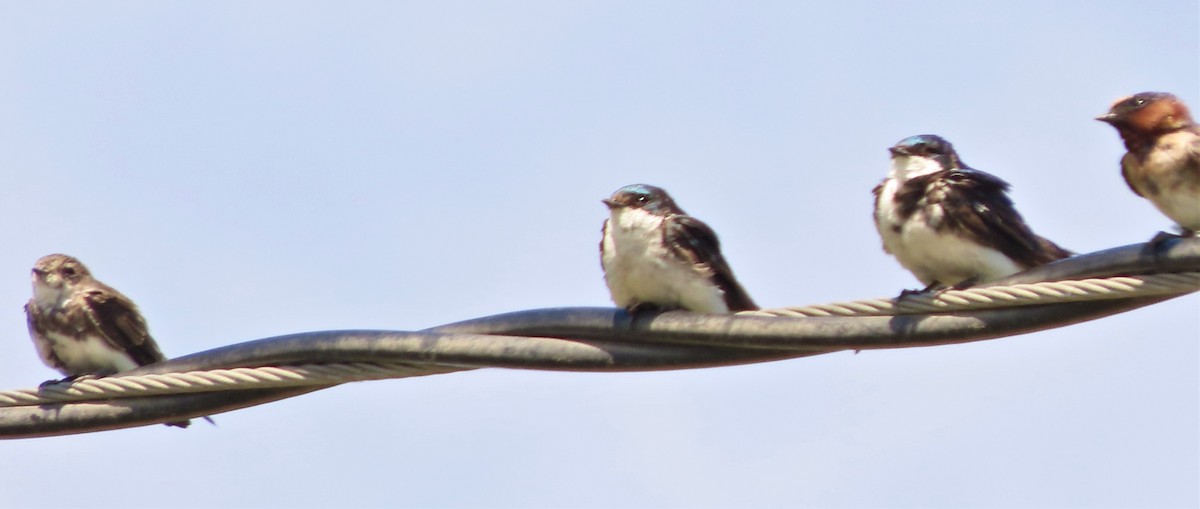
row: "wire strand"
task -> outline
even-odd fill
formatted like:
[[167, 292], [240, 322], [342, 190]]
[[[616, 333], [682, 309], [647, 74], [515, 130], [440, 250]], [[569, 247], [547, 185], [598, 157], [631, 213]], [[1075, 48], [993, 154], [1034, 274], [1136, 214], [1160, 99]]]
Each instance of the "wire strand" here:
[[109, 377], [84, 377], [68, 384], [52, 384], [37, 388], [0, 391], [0, 438], [25, 438], [107, 430], [193, 418], [275, 401], [349, 382], [433, 375], [486, 367], [567, 371], [639, 371], [724, 366], [809, 356], [845, 350], [915, 347], [978, 341], [1068, 325], [1134, 309], [1200, 290], [1200, 237], [1116, 248], [1056, 262], [981, 287], [925, 294], [720, 315], [673, 312], [631, 315], [613, 308], [568, 308], [522, 311], [449, 324], [422, 331], [334, 331], [301, 333], [231, 345], [158, 363]]

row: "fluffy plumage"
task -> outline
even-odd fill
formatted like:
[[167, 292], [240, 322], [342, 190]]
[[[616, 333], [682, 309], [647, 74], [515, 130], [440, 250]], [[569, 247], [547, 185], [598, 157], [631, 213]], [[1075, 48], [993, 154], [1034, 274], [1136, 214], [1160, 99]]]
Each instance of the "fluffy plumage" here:
[[652, 186], [639, 184], [623, 187], [603, 202], [610, 208], [610, 218], [605, 221], [600, 245], [601, 261], [611, 296], [616, 304], [631, 310], [644, 306], [709, 313], [725, 313], [758, 308], [737, 281], [721, 253], [718, 239], [714, 231], [704, 223], [684, 213], [663, 189]]
[[[86, 375], [109, 375], [166, 359], [149, 333], [147, 325], [134, 303], [116, 290], [95, 279], [79, 260], [63, 254], [52, 254], [39, 259], [32, 271], [33, 297], [25, 306], [29, 331], [39, 355], [45, 364], [70, 378]], [[172, 426], [187, 427], [190, 421], [166, 423]]]
[[1128, 151], [1121, 159], [1122, 176], [1132, 191], [1150, 201], [1158, 210], [1181, 226], [1187, 235], [1194, 235], [1200, 232], [1200, 127], [1192, 118], [1186, 105], [1172, 94], [1157, 92], [1144, 92], [1116, 101], [1108, 113], [1096, 118], [1116, 128]]
[[1029, 268], [1070, 256], [1070, 252], [1033, 233], [1007, 196], [1008, 184], [994, 175], [968, 168], [947, 140], [934, 135], [918, 135], [903, 140], [891, 148], [892, 168], [887, 178], [874, 188], [875, 202], [874, 220], [885, 249], [929, 288], [964, 285], [998, 279]]

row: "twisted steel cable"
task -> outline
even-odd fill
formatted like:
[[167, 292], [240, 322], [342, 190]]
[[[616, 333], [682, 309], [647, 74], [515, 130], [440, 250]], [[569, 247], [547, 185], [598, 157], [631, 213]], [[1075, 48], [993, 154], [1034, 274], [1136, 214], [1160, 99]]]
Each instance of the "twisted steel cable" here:
[[874, 299], [800, 307], [793, 307], [741, 312], [746, 316], [810, 317], [825, 316], [885, 316], [962, 311], [1041, 304], [1103, 300], [1128, 296], [1168, 295], [1186, 292], [1200, 285], [1200, 272], [1173, 274], [1156, 274], [1140, 276], [1119, 276], [1078, 280], [1040, 282], [909, 295], [896, 299]]
[[807, 356], [850, 349], [900, 348], [976, 341], [1062, 326], [1130, 310], [1200, 290], [1200, 237], [1117, 248], [1064, 260], [977, 288], [835, 304], [748, 312], [735, 315], [704, 315], [680, 312], [633, 316], [612, 308], [570, 308], [524, 311], [470, 320], [417, 332], [379, 331], [339, 331], [303, 333], [236, 344], [151, 365], [117, 375], [31, 389], [0, 391], [0, 439], [70, 434], [150, 424], [202, 416], [287, 398], [351, 381], [421, 376], [488, 367], [574, 371], [641, 371], [731, 365]]

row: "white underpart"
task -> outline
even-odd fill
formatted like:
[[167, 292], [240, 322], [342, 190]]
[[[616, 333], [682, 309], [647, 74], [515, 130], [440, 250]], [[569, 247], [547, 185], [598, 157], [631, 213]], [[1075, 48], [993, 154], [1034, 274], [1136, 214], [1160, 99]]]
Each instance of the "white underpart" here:
[[[81, 340], [76, 337], [48, 332], [34, 342], [36, 349], [46, 365], [59, 371], [64, 375], [97, 374], [109, 374], [132, 369], [138, 367], [137, 363], [128, 355], [109, 344], [104, 338], [94, 334], [86, 336]], [[42, 314], [60, 312], [71, 294], [60, 288], [55, 288], [35, 282], [33, 303]], [[55, 356], [63, 366], [57, 366], [49, 360]]]
[[139, 366], [127, 354], [115, 349], [101, 337], [96, 335], [89, 335], [81, 342], [74, 337], [64, 336], [53, 333], [48, 333], [45, 338], [53, 345], [54, 354], [67, 369], [58, 369], [65, 375], [90, 374], [110, 374], [133, 369]]
[[1166, 216], [1185, 228], [1200, 233], [1200, 196], [1194, 193], [1178, 192], [1165, 192], [1155, 196], [1151, 200], [1158, 210]]
[[1173, 150], [1162, 147], [1174, 147], [1197, 143], [1195, 134], [1185, 131], [1168, 134], [1159, 138], [1156, 148], [1150, 152], [1150, 159], [1145, 162], [1145, 167], [1168, 169], [1174, 170], [1148, 173], [1146, 177], [1157, 185], [1160, 193], [1152, 195], [1144, 189], [1140, 191], [1155, 205], [1159, 211], [1185, 228], [1200, 232], [1200, 189], [1183, 184], [1182, 170], [1191, 154], [1189, 150]]
[[651, 303], [666, 307], [681, 307], [697, 312], [724, 314], [729, 312], [721, 290], [712, 283], [707, 269], [701, 269], [675, 257], [662, 242], [660, 226], [664, 218], [641, 209], [624, 207], [613, 209], [605, 227], [606, 234], [603, 240], [602, 264], [613, 301], [619, 306], [626, 307], [641, 303]]
[[1200, 195], [1184, 192], [1165, 192], [1152, 197], [1152, 203], [1157, 207], [1159, 211], [1185, 228], [1200, 233]]
[[929, 206], [922, 201], [915, 213], [905, 221], [900, 218], [894, 196], [904, 182], [911, 178], [941, 171], [940, 165], [933, 159], [922, 157], [896, 156], [893, 160], [892, 169], [883, 187], [875, 214], [876, 224], [885, 250], [895, 256], [901, 265], [912, 273], [926, 286], [936, 281], [944, 285], [953, 286], [965, 280], [975, 278], [979, 281], [987, 281], [1001, 278], [1022, 270], [1019, 266], [1001, 252], [980, 245], [948, 232], [943, 233], [936, 230], [947, 212], [940, 206]]

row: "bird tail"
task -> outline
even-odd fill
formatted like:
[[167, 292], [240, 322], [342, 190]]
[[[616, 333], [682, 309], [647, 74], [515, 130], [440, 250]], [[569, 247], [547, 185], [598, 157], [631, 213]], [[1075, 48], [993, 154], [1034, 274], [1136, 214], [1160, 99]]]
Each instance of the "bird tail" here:
[[1048, 263], [1073, 256], [1075, 253], [1067, 249], [1063, 248], [1055, 243], [1043, 237], [1038, 236], [1037, 239], [1039, 246], [1038, 252], [1040, 260], [1037, 261], [1039, 265]]
[[[186, 428], [190, 426], [191, 422], [189, 419], [185, 421], [171, 422], [163, 423], [167, 426], [173, 427]], [[201, 417], [212, 425], [216, 425], [214, 420], [207, 416]]]

